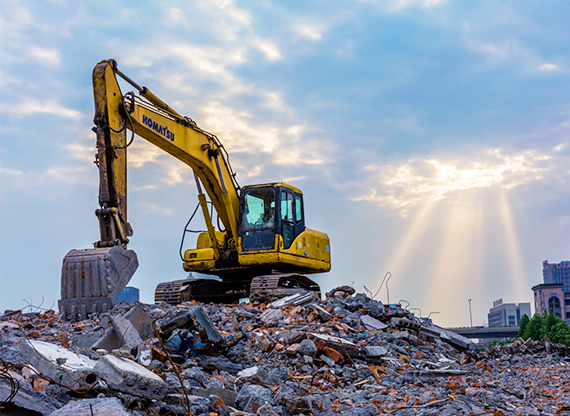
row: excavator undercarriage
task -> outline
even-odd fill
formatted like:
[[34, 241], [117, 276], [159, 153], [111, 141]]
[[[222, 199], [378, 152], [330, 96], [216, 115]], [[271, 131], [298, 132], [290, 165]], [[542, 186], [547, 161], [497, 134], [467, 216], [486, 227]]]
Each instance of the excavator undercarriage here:
[[319, 285], [304, 275], [294, 274], [277, 274], [271, 275], [258, 276], [252, 279], [226, 281], [209, 279], [186, 279], [160, 283], [155, 290], [155, 303], [165, 302], [173, 305], [192, 300], [204, 302], [231, 303], [247, 297], [252, 301], [258, 301], [262, 302], [271, 301], [305, 291], [312, 291], [319, 299], [321, 294]]

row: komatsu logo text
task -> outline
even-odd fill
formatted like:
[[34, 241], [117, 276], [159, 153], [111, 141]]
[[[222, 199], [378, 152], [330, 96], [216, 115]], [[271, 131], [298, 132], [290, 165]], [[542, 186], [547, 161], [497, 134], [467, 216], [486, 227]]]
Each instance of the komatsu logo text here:
[[148, 127], [172, 141], [174, 141], [176, 135], [172, 132], [166, 127], [159, 124], [155, 121], [154, 121], [149, 117], [148, 117], [144, 115], [142, 117], [142, 123]]

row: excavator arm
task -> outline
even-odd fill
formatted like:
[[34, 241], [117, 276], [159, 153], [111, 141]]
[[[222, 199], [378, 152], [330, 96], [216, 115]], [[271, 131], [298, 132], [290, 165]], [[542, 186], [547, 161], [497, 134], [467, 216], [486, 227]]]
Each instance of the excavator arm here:
[[[126, 159], [127, 129], [133, 132], [185, 163], [192, 168], [202, 184], [228, 234], [228, 239], [237, 238], [239, 205], [238, 187], [223, 147], [215, 136], [202, 130], [191, 119], [183, 117], [144, 87], [139, 86], [119, 71], [115, 60], [108, 60], [98, 63], [93, 73], [95, 105], [95, 117], [100, 177], [99, 199], [103, 210], [109, 201], [117, 210], [120, 223], [115, 222], [116, 234], [127, 236], [129, 232], [129, 227], [126, 222]], [[121, 76], [135, 87], [146, 101], [132, 94], [122, 95], [117, 80], [117, 75]], [[101, 242], [108, 238], [102, 233]]]

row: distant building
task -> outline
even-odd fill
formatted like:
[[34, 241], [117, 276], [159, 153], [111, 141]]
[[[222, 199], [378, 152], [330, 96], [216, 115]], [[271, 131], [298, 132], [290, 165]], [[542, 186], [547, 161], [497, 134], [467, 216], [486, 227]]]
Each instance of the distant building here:
[[570, 261], [562, 261], [559, 263], [550, 263], [547, 261], [543, 261], [543, 283], [546, 284], [559, 284], [559, 283], [563, 285], [563, 291], [566, 293], [570, 292]]
[[132, 303], [139, 301], [140, 292], [138, 288], [134, 287], [129, 287], [127, 286], [121, 293], [118, 298], [119, 302], [119, 303], [125, 301]]
[[561, 283], [545, 283], [534, 286], [532, 289], [534, 293], [535, 311], [542, 315], [548, 314], [551, 312], [556, 316], [561, 318], [570, 324], [570, 292], [564, 292], [564, 285]]
[[543, 263], [543, 283], [533, 287], [534, 301], [535, 312], [544, 315], [552, 312], [554, 315], [563, 319], [570, 324], [570, 261], [562, 261], [559, 263], [549, 263], [546, 259]]
[[490, 327], [495, 326], [520, 325], [520, 318], [524, 315], [531, 316], [531, 310], [530, 303], [521, 303], [517, 304], [513, 303], [509, 303], [503, 304], [501, 299], [492, 303], [494, 307], [490, 309], [488, 315], [488, 323]]

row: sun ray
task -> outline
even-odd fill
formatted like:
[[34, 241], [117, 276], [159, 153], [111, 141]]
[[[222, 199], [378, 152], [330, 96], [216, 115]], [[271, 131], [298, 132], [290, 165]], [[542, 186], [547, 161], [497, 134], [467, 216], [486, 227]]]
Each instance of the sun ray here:
[[482, 243], [481, 225], [483, 220], [481, 203], [471, 198], [455, 204], [443, 218], [445, 222], [441, 224], [443, 228], [443, 237], [439, 250], [439, 254], [432, 266], [432, 272], [426, 276], [430, 283], [424, 299], [427, 309], [440, 311], [445, 320], [454, 325], [465, 325], [469, 318], [468, 313], [458, 315], [456, 311], [467, 310], [467, 299], [471, 297], [473, 292], [472, 282], [477, 281], [481, 273]]
[[508, 265], [510, 269], [508, 276], [511, 284], [509, 286], [512, 291], [510, 294], [514, 299], [524, 299], [528, 298], [528, 291], [526, 282], [529, 281], [524, 270], [520, 246], [515, 227], [511, 208], [505, 193], [500, 193], [500, 213], [504, 230], [505, 241], [508, 260]]
[[[432, 202], [426, 202], [414, 217], [405, 234], [398, 244], [394, 253], [390, 256], [390, 260], [386, 271], [390, 271], [394, 276], [404, 276], [409, 265], [409, 261], [425, 233], [430, 222], [429, 220], [434, 203]], [[396, 291], [401, 285], [407, 283], [402, 279], [394, 279], [391, 284]], [[382, 274], [381, 279], [385, 276]], [[381, 280], [379, 280], [378, 285], [380, 284]]]

